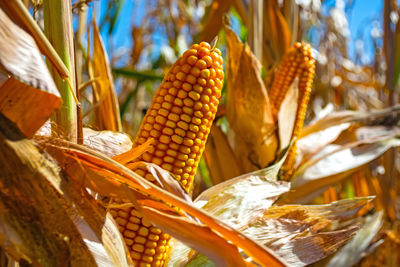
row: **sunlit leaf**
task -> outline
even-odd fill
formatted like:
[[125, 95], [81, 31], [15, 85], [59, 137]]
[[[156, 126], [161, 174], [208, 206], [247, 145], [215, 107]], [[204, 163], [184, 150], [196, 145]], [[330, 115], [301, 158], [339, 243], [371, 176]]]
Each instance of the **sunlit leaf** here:
[[228, 57], [227, 74], [227, 117], [230, 127], [235, 132], [235, 153], [239, 161], [242, 165], [244, 172], [248, 172], [265, 167], [274, 160], [277, 147], [277, 139], [275, 135], [275, 123], [270, 108], [267, 92], [261, 77], [261, 66], [259, 62], [251, 52], [247, 45], [242, 44], [231, 28], [225, 25], [225, 32], [226, 36]]
[[93, 86], [93, 91], [96, 119], [96, 125], [99, 129], [104, 130], [121, 131], [122, 127], [121, 125], [119, 108], [111, 72], [111, 68], [105, 48], [95, 21], [93, 19], [93, 61], [90, 66], [89, 73], [92, 79], [97, 78]]

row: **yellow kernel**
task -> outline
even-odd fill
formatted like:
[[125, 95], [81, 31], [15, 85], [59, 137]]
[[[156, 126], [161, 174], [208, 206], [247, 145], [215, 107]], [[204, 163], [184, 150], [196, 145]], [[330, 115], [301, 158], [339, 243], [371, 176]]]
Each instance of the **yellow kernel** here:
[[196, 145], [192, 147], [194, 153], [195, 153], [199, 152], [200, 148], [200, 147]]
[[163, 97], [161, 96], [157, 96], [155, 100], [155, 102], [160, 103], [164, 102], [163, 101]]
[[206, 62], [207, 66], [207, 67], [211, 67], [213, 63], [213, 62], [212, 58], [208, 55], [206, 57], [205, 55], [202, 59]]
[[183, 90], [181, 90], [179, 91], [177, 96], [182, 99], [186, 98], [187, 96], [187, 92]]
[[123, 232], [123, 236], [129, 238], [134, 238], [136, 235], [136, 233], [132, 231], [128, 230], [126, 230]]
[[158, 228], [152, 226], [151, 228], [150, 226], [150, 232], [155, 233], [153, 234], [158, 234], [158, 235], [162, 233], [162, 230]]
[[186, 114], [182, 114], [180, 117], [182, 120], [188, 123], [191, 121], [191, 117], [190, 116]]
[[166, 118], [164, 116], [163, 118], [164, 114], [159, 114], [162, 115], [162, 116], [157, 116], [155, 120], [157, 123], [164, 124], [166, 122]]
[[183, 142], [184, 144], [185, 145], [190, 147], [193, 146], [194, 143], [192, 139], [186, 138], [185, 138]]
[[183, 108], [183, 112], [189, 115], [192, 115], [193, 113], [193, 109], [189, 107], [185, 106]]
[[189, 97], [196, 101], [197, 100], [201, 99], [200, 98], [200, 94], [198, 92], [194, 91], [190, 91], [189, 93]]
[[194, 117], [193, 116], [192, 121], [193, 123], [197, 125], [201, 125], [202, 122], [200, 118]]
[[171, 109], [172, 106], [173, 105], [167, 102], [163, 102], [162, 104], [162, 108], [167, 109], [167, 110]]
[[169, 111], [163, 108], [161, 108], [158, 110], [158, 114], [163, 115], [161, 116], [167, 117], [169, 112], [167, 112]]
[[199, 131], [199, 126], [192, 124], [190, 124], [189, 127], [190, 130], [196, 133]]
[[207, 86], [211, 88], [215, 86], [215, 81], [213, 79], [209, 78], [208, 80], [207, 78]]
[[224, 77], [224, 73], [222, 69], [218, 69], [217, 71], [216, 69], [217, 77], [218, 78], [222, 81]]
[[194, 140], [195, 144], [200, 145], [202, 144], [202, 140], [199, 138], [195, 138]]
[[174, 121], [168, 120], [170, 121], [167, 121], [165, 125], [168, 127], [172, 128], [173, 130], [176, 126], [176, 123]]
[[196, 77], [190, 74], [186, 77], [186, 81], [191, 84], [193, 85], [194, 83], [195, 85], [197, 80]]
[[201, 72], [199, 68], [195, 67], [193, 67], [190, 72], [190, 74], [194, 75], [192, 76], [198, 77], [199, 76]]
[[169, 149], [166, 151], [167, 156], [168, 155], [174, 157], [176, 157], [177, 153], [175, 150]]
[[184, 82], [186, 83], [183, 83], [182, 88], [186, 91], [190, 91], [192, 89], [192, 85], [188, 83]]
[[188, 155], [186, 154], [179, 154], [177, 158], [180, 160], [185, 161], [188, 159]]
[[185, 154], [189, 154], [191, 151], [191, 149], [190, 148], [185, 146], [181, 146], [179, 149], [180, 152]]
[[[152, 163], [156, 164], [157, 165], [161, 165], [163, 163], [162, 160], [162, 159], [155, 157], [152, 159]], [[147, 176], [148, 175], [144, 176], [147, 177]]]
[[212, 120], [214, 115], [211, 111], [209, 111], [205, 113], [204, 117], [210, 120]]
[[150, 221], [148, 219], [144, 218], [142, 218], [142, 222], [143, 226], [148, 227], [150, 227], [152, 225]]
[[189, 98], [185, 98], [183, 101], [185, 106], [192, 107], [194, 104], [193, 100]]
[[136, 143], [140, 144], [144, 144], [146, 141], [146, 139], [142, 137], [139, 137], [136, 141]]
[[190, 70], [192, 67], [188, 64], [186, 64], [182, 66], [181, 69], [183, 72], [187, 74]]
[[168, 116], [168, 119], [175, 122], [179, 121], [179, 115], [178, 115], [174, 113], [170, 113]]
[[209, 43], [205, 42], [201, 42], [199, 45], [200, 47], [204, 47], [210, 49], [211, 48]]
[[184, 130], [188, 130], [189, 126], [186, 122], [182, 121], [178, 121], [180, 122], [177, 122], [177, 126], [182, 129]]
[[148, 228], [144, 227], [140, 227], [139, 231], [138, 232], [139, 235], [143, 236], [147, 236], [149, 233], [149, 232]]
[[144, 253], [148, 255], [155, 255], [155, 249], [153, 248], [146, 248]]
[[205, 48], [206, 47], [202, 47], [197, 51], [197, 55], [201, 58], [209, 55], [210, 52], [209, 49]]
[[176, 74], [176, 78], [181, 81], [184, 81], [186, 77], [186, 74], [183, 72], [179, 72]]
[[126, 245], [130, 246], [135, 242], [133, 240], [128, 238], [124, 238], [124, 240], [126, 244]]
[[145, 123], [143, 127], [145, 130], [149, 131], [153, 128], [152, 125], [153, 124]]
[[185, 167], [185, 162], [183, 161], [178, 160], [174, 162], [174, 164], [176, 167], [180, 167], [181, 168]]
[[149, 234], [148, 239], [154, 241], [158, 241], [159, 239], [159, 235], [157, 234]]
[[147, 162], [151, 161], [152, 155], [148, 153], [144, 153], [142, 156], [143, 160]]
[[173, 129], [166, 127], [162, 130], [162, 134], [163, 133], [167, 135], [172, 135], [173, 133]]
[[192, 49], [192, 48], [188, 50], [184, 52], [185, 53], [181, 56], [184, 58], [194, 55], [198, 54], [197, 53], [197, 50], [196, 49]]
[[165, 156], [167, 157], [164, 157], [164, 161], [168, 163], [172, 163], [174, 160], [174, 158], [169, 156]]
[[165, 101], [171, 103], [174, 101], [174, 97], [171, 95], [166, 95], [164, 98]]
[[216, 69], [221, 68], [221, 64], [217, 61], [213, 61], [212, 66], [212, 67]]
[[182, 168], [174, 167], [173, 172], [175, 175], [178, 175], [183, 173], [183, 169]]
[[157, 114], [157, 110], [153, 109], [150, 109], [150, 115], [151, 115], [155, 117]]
[[178, 98], [175, 98], [174, 103], [175, 105], [179, 106], [183, 106], [183, 102], [182, 99]]
[[180, 136], [184, 137], [185, 135], [185, 131], [179, 128], [175, 128], [175, 133]]
[[140, 260], [141, 258], [141, 254], [136, 252], [130, 252], [130, 255], [133, 260]]
[[141, 132], [141, 136], [145, 138], [148, 138], [149, 136], [149, 132], [144, 130], [142, 131]]
[[173, 139], [171, 140], [178, 144], [182, 144], [183, 140], [183, 138], [177, 135], [172, 135], [171, 139]]
[[155, 123], [153, 126], [153, 128], [159, 131], [161, 131], [162, 127], [162, 125], [158, 123]]
[[192, 55], [193, 56], [189, 56], [187, 59], [187, 61], [191, 66], [192, 64], [192, 66], [196, 64], [198, 58], [196, 56]]
[[206, 95], [202, 95], [201, 97], [201, 101], [204, 103], [206, 103], [210, 102], [210, 97]]
[[179, 147], [179, 145], [175, 143], [171, 142], [169, 145], [170, 149], [177, 150]]
[[171, 81], [175, 81], [176, 77], [175, 79], [175, 74], [171, 73], [170, 73], [167, 78], [167, 80]]
[[187, 137], [191, 139], [192, 139], [196, 138], [196, 134], [190, 131], [189, 130], [186, 134]]
[[197, 61], [195, 65], [196, 67], [202, 70], [203, 69], [207, 68], [207, 63], [203, 60], [201, 59]]
[[163, 84], [163, 88], [168, 89], [172, 87], [172, 83], [170, 82], [166, 82]]
[[159, 139], [160, 142], [166, 144], [168, 144], [170, 142], [171, 138], [169, 136], [165, 135], [161, 135]]
[[168, 93], [174, 96], [175, 96], [178, 90], [177, 88], [173, 87], [171, 87], [168, 91]]
[[203, 112], [199, 111], [195, 111], [194, 114], [195, 117], [202, 118], [203, 116]]
[[192, 167], [188, 166], [189, 167], [185, 167], [184, 170], [186, 173], [190, 173], [193, 169]]
[[[151, 256], [143, 255], [142, 258], [143, 261], [150, 263], [153, 261], [153, 257]], [[151, 267], [151, 265], [149, 264], [145, 264], [142, 262], [140, 266], [141, 267]]]
[[144, 176], [145, 175], [145, 171], [140, 169], [136, 169], [138, 170], [135, 170], [135, 174], [136, 173], [141, 176]]
[[180, 88], [182, 86], [182, 82], [177, 80], [173, 82], [173, 86], [176, 88]]
[[194, 110], [201, 110], [203, 106], [204, 105], [200, 102], [195, 102], [194, 106]]
[[201, 77], [206, 78], [206, 79], [210, 77], [210, 70], [208, 69], [203, 69], [201, 72]]
[[205, 87], [207, 84], [207, 80], [203, 78], [198, 78], [197, 82], [200, 86]]
[[159, 95], [161, 96], [165, 96], [167, 94], [168, 90], [163, 88], [161, 90], [160, 88]]
[[136, 244], [132, 246], [132, 250], [136, 251], [137, 252], [142, 253], [144, 250], [144, 246], [140, 244]]
[[165, 246], [159, 246], [156, 248], [156, 252], [159, 253], [164, 253], [166, 249]]
[[188, 184], [187, 183], [188, 178], [189, 180], [190, 175], [187, 173], [186, 172], [183, 176], [183, 180], [180, 182], [184, 185]]
[[150, 131], [150, 134], [151, 136], [156, 138], [160, 136], [160, 132], [156, 130], [154, 130], [154, 129]]
[[214, 48], [214, 51], [220, 56], [221, 56], [221, 52], [218, 48]]
[[209, 95], [213, 94], [212, 93], [212, 89], [207, 87], [206, 89], [205, 87], [204, 94]]
[[173, 166], [172, 165], [167, 163], [163, 163], [161, 166], [162, 168], [168, 171], [172, 171]]
[[165, 152], [161, 150], [156, 150], [158, 151], [155, 151], [154, 155], [157, 157], [163, 157], [165, 153]]
[[157, 246], [157, 242], [151, 241], [147, 241], [145, 245], [146, 247], [151, 249], [152, 248], [156, 248]]
[[221, 89], [223, 85], [222, 81], [218, 78], [216, 78], [215, 81], [217, 87]]
[[172, 106], [171, 112], [174, 113], [178, 114], [182, 112], [181, 108], [174, 106], [173, 108]]
[[172, 73], [176, 74], [177, 73], [180, 71], [180, 66], [178, 65], [174, 66], [172, 69]]
[[154, 123], [154, 117], [152, 116], [147, 116], [147, 117], [146, 121], [151, 124]]
[[[148, 263], [144, 262], [140, 262], [140, 265], [137, 267], [151, 267], [151, 264], [147, 262]], [[142, 260], [144, 260], [145, 256], [143, 254], [142, 256]], [[153, 257], [150, 258], [153, 259]]]

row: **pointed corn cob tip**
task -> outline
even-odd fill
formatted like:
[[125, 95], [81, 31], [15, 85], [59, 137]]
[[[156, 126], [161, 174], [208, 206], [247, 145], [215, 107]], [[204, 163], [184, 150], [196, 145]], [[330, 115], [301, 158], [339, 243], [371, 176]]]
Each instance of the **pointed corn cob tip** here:
[[[296, 118], [292, 135], [292, 137], [298, 137], [301, 133], [306, 113], [312, 87], [312, 84], [315, 71], [315, 61], [312, 55], [312, 46], [306, 43], [298, 42], [286, 52], [276, 72], [271, 88], [269, 91], [269, 97], [274, 116], [276, 118], [282, 103], [290, 86], [297, 77], [298, 79], [298, 88], [299, 92], [298, 105], [296, 113]], [[296, 140], [290, 149], [286, 160], [282, 168], [284, 180], [289, 180], [293, 173], [296, 161], [297, 151], [296, 144]]]
[[[135, 141], [135, 145], [141, 145], [149, 138], [155, 138], [152, 148], [141, 156], [140, 160], [154, 163], [173, 174], [174, 176], [187, 191], [191, 190], [197, 167], [205, 147], [206, 141], [216, 114], [223, 83], [224, 76], [221, 53], [219, 49], [211, 46], [205, 42], [193, 45], [182, 55], [170, 69], [163, 80], [154, 97], [150, 107], [143, 120]], [[110, 210], [116, 221], [128, 247], [135, 266], [164, 266], [169, 253], [169, 244], [170, 236], [159, 229], [154, 227], [133, 208], [122, 208]], [[135, 172], [150, 181], [156, 180], [146, 169], [138, 168]]]

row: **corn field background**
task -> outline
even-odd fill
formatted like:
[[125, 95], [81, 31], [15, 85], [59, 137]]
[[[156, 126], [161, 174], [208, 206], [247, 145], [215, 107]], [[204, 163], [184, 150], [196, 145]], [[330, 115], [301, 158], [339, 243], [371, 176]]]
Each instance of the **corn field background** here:
[[397, 1], [379, 0], [381, 8], [361, 22], [355, 38], [351, 27], [352, 10], [362, 0], [184, 0], [143, 1], [121, 0], [0, 0], [0, 266], [336, 266], [400, 266], [400, 117], [399, 88], [400, 66], [400, 6]]

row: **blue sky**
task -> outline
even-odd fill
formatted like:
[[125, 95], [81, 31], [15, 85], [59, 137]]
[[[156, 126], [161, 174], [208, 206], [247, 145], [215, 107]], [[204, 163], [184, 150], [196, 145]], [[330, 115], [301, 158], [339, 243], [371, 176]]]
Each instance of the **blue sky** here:
[[[366, 57], [372, 59], [374, 52], [369, 34], [372, 28], [372, 21], [375, 19], [381, 20], [382, 14], [383, 0], [355, 0], [351, 9], [346, 11], [349, 22], [352, 40], [359, 38], [361, 33], [363, 33], [364, 39], [363, 38]], [[136, 14], [132, 14], [135, 5], [139, 5], [139, 9], [143, 10], [145, 4], [145, 0], [124, 0], [124, 2], [120, 16], [115, 26], [115, 29], [112, 40], [114, 50], [123, 47], [128, 48], [132, 46], [132, 42], [130, 30], [132, 24], [140, 25], [144, 15], [143, 12], [136, 12]], [[98, 20], [103, 17], [107, 7], [106, 5], [106, 1], [93, 1]], [[153, 41], [158, 47], [166, 43], [166, 41], [160, 33], [153, 35]], [[353, 60], [355, 56], [355, 42], [349, 43], [349, 55]], [[331, 6], [335, 4], [335, 0], [326, 0], [324, 3], [324, 9], [327, 10]], [[107, 39], [107, 27], [105, 27], [102, 32], [103, 37]], [[105, 41], [107, 48], [109, 48], [107, 41]]]

